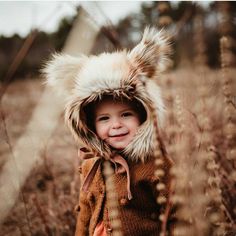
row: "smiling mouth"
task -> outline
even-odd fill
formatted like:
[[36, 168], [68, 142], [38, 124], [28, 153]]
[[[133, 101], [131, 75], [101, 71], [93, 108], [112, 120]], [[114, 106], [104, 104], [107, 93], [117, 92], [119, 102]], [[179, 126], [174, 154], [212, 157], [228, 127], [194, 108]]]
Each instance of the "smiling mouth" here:
[[128, 134], [129, 133], [121, 133], [123, 134], [110, 135], [109, 137], [111, 138], [122, 137]]

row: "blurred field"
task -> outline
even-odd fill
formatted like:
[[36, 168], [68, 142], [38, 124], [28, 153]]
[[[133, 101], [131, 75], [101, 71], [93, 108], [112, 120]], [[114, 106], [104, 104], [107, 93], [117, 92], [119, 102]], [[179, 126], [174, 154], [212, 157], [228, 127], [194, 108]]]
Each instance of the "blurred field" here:
[[[0, 227], [0, 236], [42, 236], [46, 235], [65, 236], [73, 235], [75, 230], [76, 216], [74, 209], [78, 200], [80, 183], [78, 169], [80, 162], [77, 156], [78, 145], [74, 141], [69, 131], [65, 125], [62, 110], [59, 121], [55, 119], [56, 128], [49, 121], [53, 120], [47, 113], [53, 100], [40, 102], [46, 90], [40, 78], [30, 78], [39, 76], [39, 69], [44, 61], [55, 51], [60, 51], [75, 55], [79, 53], [94, 54], [121, 48], [132, 48], [139, 40], [144, 28], [148, 25], [166, 29], [170, 33], [174, 53], [172, 58], [174, 70], [162, 76], [158, 82], [162, 89], [167, 111], [166, 125], [162, 137], [168, 152], [175, 164], [172, 170], [176, 185], [172, 201], [178, 206], [174, 236], [236, 236], [236, 230], [236, 76], [235, 43], [236, 36], [235, 25], [236, 2], [211, 2], [204, 7], [196, 1], [181, 1], [175, 4], [171, 2], [143, 2], [139, 12], [128, 15], [114, 25], [109, 22], [106, 12], [102, 13], [94, 3], [90, 9], [100, 13], [107, 22], [103, 27], [89, 27], [98, 21], [97, 15], [89, 11], [89, 15], [80, 7], [76, 10], [77, 14], [70, 18], [62, 19], [56, 31], [48, 34], [37, 28], [24, 38], [16, 34], [10, 37], [0, 36], [0, 86], [14, 80], [7, 89], [0, 103], [0, 220], [5, 220]], [[33, 157], [13, 154], [21, 137], [25, 137], [29, 153], [44, 145], [42, 150]], [[27, 129], [29, 124], [38, 124], [39, 128], [30, 133]], [[39, 104], [47, 108], [40, 113], [34, 112]], [[35, 141], [34, 137], [45, 137], [50, 134], [49, 140]], [[14, 170], [6, 172], [6, 162], [10, 167]], [[25, 182], [22, 171], [29, 174]], [[14, 205], [5, 219], [7, 212], [14, 201]], [[43, 129], [39, 117], [46, 123]], [[36, 162], [33, 169], [29, 163]], [[52, 108], [52, 112], [57, 118], [57, 113]], [[18, 199], [15, 203], [14, 192]], [[1, 173], [7, 173], [3, 179]], [[23, 187], [18, 188], [23, 183]]]
[[[1, 235], [17, 236], [18, 235], [73, 235], [75, 227], [75, 214], [73, 210], [78, 199], [79, 191], [79, 182], [77, 170], [79, 163], [77, 156], [77, 147], [69, 132], [65, 126], [62, 114], [57, 127], [52, 134], [49, 142], [41, 154], [41, 159], [35, 166], [20, 193], [18, 200], [5, 221], [1, 228]], [[227, 151], [223, 141], [224, 137], [222, 131], [224, 116], [224, 99], [222, 89], [222, 74], [220, 70], [210, 71], [207, 69], [200, 70], [188, 69], [179, 69], [163, 76], [159, 81], [161, 85], [168, 109], [172, 109], [169, 94], [171, 93], [173, 99], [178, 94], [181, 100], [185, 117], [188, 125], [192, 124], [192, 133], [197, 142], [201, 143], [201, 132], [202, 126], [199, 111], [199, 107], [206, 110], [213, 126], [211, 143], [218, 148], [220, 155], [218, 162], [224, 175], [233, 171], [231, 166], [223, 156]], [[44, 89], [41, 79], [17, 81], [11, 84], [3, 98], [1, 110], [4, 115], [5, 126], [1, 120], [1, 140], [0, 147], [1, 159], [0, 158], [1, 167], [7, 160], [7, 158], [14, 158], [9, 148], [9, 144], [13, 147], [17, 140], [23, 132]], [[224, 190], [226, 205], [230, 202], [235, 201], [232, 197], [234, 193], [229, 194], [227, 191], [232, 191], [231, 186], [226, 186], [230, 188]], [[207, 102], [202, 99], [203, 92], [209, 98]], [[229, 75], [232, 79], [236, 71], [231, 71]], [[235, 82], [230, 91], [236, 92]], [[166, 142], [167, 144], [171, 142], [167, 134]], [[235, 211], [230, 214], [236, 215]], [[47, 116], [44, 121], [47, 122]], [[234, 209], [228, 209], [229, 212]]]
[[[40, 161], [35, 166], [21, 191], [18, 201], [15, 205], [2, 227], [1, 231], [1, 235], [51, 235], [54, 231], [53, 235], [63, 235], [60, 233], [64, 231], [64, 235], [71, 235], [74, 229], [75, 221], [73, 213], [73, 209], [75, 205], [75, 201], [78, 197], [78, 191], [71, 193], [79, 188], [77, 179], [78, 175], [74, 176], [78, 161], [76, 154], [76, 148], [71, 136], [64, 125], [63, 114], [60, 121], [49, 142], [42, 152]], [[20, 136], [24, 131], [28, 122], [44, 88], [41, 80], [24, 80], [15, 82], [11, 84], [3, 98], [1, 110], [4, 115], [5, 127], [1, 120], [1, 142], [0, 148], [1, 158], [1, 168], [8, 158], [14, 158], [9, 147], [9, 143], [13, 147]], [[47, 222], [50, 222], [50, 231], [47, 227]], [[73, 181], [77, 181], [77, 185], [73, 187]], [[12, 166], [15, 170], [17, 173], [17, 166]], [[6, 137], [5, 128], [8, 132]], [[47, 122], [47, 116], [44, 121]]]

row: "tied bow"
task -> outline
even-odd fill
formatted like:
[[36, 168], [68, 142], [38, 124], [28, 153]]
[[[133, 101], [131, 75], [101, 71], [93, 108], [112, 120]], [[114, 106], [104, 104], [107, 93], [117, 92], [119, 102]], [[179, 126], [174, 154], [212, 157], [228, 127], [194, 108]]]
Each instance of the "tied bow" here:
[[[132, 198], [132, 196], [130, 188], [130, 176], [129, 167], [126, 160], [119, 154], [117, 153], [113, 153], [113, 154], [109, 160], [110, 161], [114, 164], [115, 168], [115, 173], [125, 173], [126, 171], [127, 177], [127, 185], [128, 199], [131, 200]], [[94, 163], [92, 167], [85, 178], [85, 179], [82, 186], [82, 191], [83, 191], [87, 192], [89, 187], [92, 182], [94, 178], [98, 168], [102, 162], [103, 158], [101, 157], [99, 157]], [[94, 154], [90, 152], [85, 148], [81, 148], [80, 151], [80, 157], [85, 160], [87, 159], [94, 158]]]

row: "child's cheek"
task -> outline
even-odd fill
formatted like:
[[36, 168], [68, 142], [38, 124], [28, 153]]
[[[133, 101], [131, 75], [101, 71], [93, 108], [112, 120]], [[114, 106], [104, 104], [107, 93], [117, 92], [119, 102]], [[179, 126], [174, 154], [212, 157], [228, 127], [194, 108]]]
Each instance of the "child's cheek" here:
[[103, 140], [107, 137], [108, 131], [105, 124], [101, 123], [98, 125], [97, 126], [97, 127], [96, 131], [97, 129], [97, 134], [99, 137], [100, 138]]

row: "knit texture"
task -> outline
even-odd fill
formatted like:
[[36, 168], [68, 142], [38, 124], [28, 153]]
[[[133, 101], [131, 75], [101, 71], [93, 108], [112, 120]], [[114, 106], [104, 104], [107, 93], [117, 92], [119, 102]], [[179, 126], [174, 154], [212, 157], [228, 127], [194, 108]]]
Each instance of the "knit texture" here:
[[[159, 193], [156, 189], [156, 185], [158, 182], [158, 178], [154, 176], [155, 166], [154, 160], [151, 158], [144, 163], [128, 161], [131, 177], [131, 190], [134, 198], [128, 201], [127, 194], [127, 189], [123, 186], [126, 186], [127, 177], [124, 173], [120, 174], [115, 174], [114, 181], [116, 191], [118, 196], [119, 206], [119, 214], [122, 225], [122, 232], [124, 236], [156, 236], [160, 235], [160, 227], [161, 223], [159, 217], [161, 210], [161, 206], [156, 203], [156, 199]], [[104, 177], [103, 179], [101, 167], [97, 172], [93, 181], [87, 193], [82, 191], [80, 194], [79, 207], [80, 211], [78, 213], [76, 236], [92, 236], [96, 226], [100, 220], [103, 220], [106, 228], [108, 235], [112, 235], [112, 231], [110, 222], [112, 221], [112, 217], [109, 212], [105, 199], [106, 199]], [[92, 166], [94, 160], [85, 160], [82, 166], [82, 172], [81, 177], [82, 181]], [[167, 173], [165, 181], [168, 186], [169, 178], [168, 173], [172, 163], [167, 159], [164, 168], [166, 173]]]

